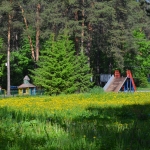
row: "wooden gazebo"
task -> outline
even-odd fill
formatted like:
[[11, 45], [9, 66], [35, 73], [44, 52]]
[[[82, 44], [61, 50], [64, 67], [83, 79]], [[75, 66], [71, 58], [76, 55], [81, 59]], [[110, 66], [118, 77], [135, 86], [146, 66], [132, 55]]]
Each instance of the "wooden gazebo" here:
[[30, 78], [26, 75], [23, 80], [23, 85], [22, 83], [19, 87], [18, 85], [18, 91], [19, 95], [35, 95], [36, 93], [36, 86], [32, 84], [28, 81], [30, 81]]

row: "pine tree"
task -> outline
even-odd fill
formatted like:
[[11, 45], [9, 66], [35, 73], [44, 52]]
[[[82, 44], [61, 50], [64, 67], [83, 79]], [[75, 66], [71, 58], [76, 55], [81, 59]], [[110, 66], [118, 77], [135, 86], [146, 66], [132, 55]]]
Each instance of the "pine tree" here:
[[[7, 57], [4, 55], [7, 63], [7, 81], [8, 82], [4, 81], [5, 83], [4, 87], [6, 87], [6, 82], [7, 84], [7, 95], [10, 95], [10, 91], [11, 77], [11, 72], [10, 61], [11, 51], [18, 50], [18, 42], [20, 41], [18, 37], [21, 33], [22, 24], [20, 20], [20, 12], [18, 4], [17, 6], [18, 1], [8, 0], [6, 1], [2, 0], [0, 3], [0, 17], [1, 15], [0, 22], [0, 34], [2, 37], [4, 41], [4, 45], [7, 45]], [[6, 80], [6, 76], [4, 72], [3, 75], [4, 80]], [[6, 53], [6, 52], [4, 53], [5, 55]]]
[[59, 36], [55, 42], [54, 37], [54, 35], [52, 35], [49, 40], [45, 43], [44, 48], [41, 52], [41, 57], [40, 55], [39, 60], [37, 63], [38, 68], [33, 71], [31, 71], [33, 80], [34, 80], [34, 84], [41, 86], [45, 89], [46, 93], [51, 95], [52, 94], [68, 93], [72, 93], [78, 90], [79, 92], [84, 91], [88, 89], [90, 80], [90, 76], [85, 74], [89, 74], [89, 69], [86, 63], [86, 59], [87, 58], [82, 55], [78, 57], [74, 55], [75, 53], [74, 46], [71, 40], [69, 40], [69, 37], [62, 35], [64, 36]]

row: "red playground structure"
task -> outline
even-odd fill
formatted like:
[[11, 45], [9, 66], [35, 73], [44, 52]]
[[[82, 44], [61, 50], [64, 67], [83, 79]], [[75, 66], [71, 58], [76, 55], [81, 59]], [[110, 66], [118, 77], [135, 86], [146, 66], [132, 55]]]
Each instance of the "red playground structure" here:
[[104, 87], [103, 86], [104, 91], [109, 92], [117, 92], [121, 91], [128, 92], [134, 92], [136, 91], [136, 87], [134, 81], [130, 70], [127, 70], [126, 73], [126, 77], [121, 77], [119, 70], [115, 70], [114, 76], [113, 74], [111, 77]]

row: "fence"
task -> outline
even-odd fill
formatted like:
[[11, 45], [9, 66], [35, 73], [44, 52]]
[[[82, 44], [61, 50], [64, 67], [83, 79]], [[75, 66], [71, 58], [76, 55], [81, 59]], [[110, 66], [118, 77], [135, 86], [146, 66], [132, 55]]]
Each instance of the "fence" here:
[[[19, 94], [18, 90], [14, 89], [16, 90], [11, 90], [10, 92], [10, 96], [9, 97], [22, 96], [27, 96], [27, 94], [25, 93]], [[4, 89], [3, 88], [0, 92], [0, 97], [3, 98], [8, 97], [7, 95], [7, 91]], [[44, 90], [36, 90], [36, 93], [35, 91], [36, 94], [32, 94], [29, 96], [33, 96], [44, 95]], [[28, 95], [29, 95], [29, 94], [28, 93]]]

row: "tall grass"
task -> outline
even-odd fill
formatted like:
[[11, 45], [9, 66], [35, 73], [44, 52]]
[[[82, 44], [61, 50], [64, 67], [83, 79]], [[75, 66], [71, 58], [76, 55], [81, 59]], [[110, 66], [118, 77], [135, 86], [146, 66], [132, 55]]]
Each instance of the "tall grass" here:
[[82, 94], [51, 97], [35, 97], [31, 99], [30, 97], [22, 98], [21, 97], [15, 98], [11, 98], [0, 100], [0, 150], [85, 150], [134, 150], [150, 150], [150, 133], [149, 129], [150, 123], [150, 112], [149, 93], [139, 93], [121, 94], [123, 93], [116, 94], [112, 93], [106, 94], [101, 94]]

